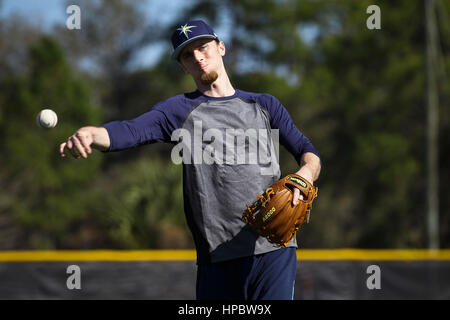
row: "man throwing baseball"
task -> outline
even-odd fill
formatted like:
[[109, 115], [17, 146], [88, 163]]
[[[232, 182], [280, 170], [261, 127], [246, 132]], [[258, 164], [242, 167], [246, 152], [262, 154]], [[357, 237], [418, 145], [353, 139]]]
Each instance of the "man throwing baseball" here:
[[[196, 91], [177, 95], [154, 105], [149, 111], [131, 120], [110, 122], [98, 127], [89, 126], [81, 128], [60, 145], [60, 155], [65, 158], [66, 152], [76, 158], [88, 158], [93, 148], [106, 152], [120, 151], [155, 142], [176, 143], [183, 132], [183, 191], [185, 215], [197, 249], [197, 299], [234, 299], [245, 300], [268, 299], [293, 299], [296, 270], [296, 242], [295, 237], [282, 249], [260, 235], [242, 220], [242, 214], [247, 205], [255, 201], [256, 195], [280, 179], [281, 172], [275, 149], [277, 140], [294, 156], [300, 167], [296, 173], [312, 183], [319, 177], [321, 162], [317, 151], [308, 139], [297, 129], [284, 106], [274, 97], [268, 94], [246, 92], [233, 87], [227, 74], [223, 61], [226, 51], [225, 44], [220, 40], [211, 27], [201, 20], [194, 20], [176, 27], [171, 38], [174, 50], [172, 56], [193, 79], [197, 87]], [[269, 155], [268, 161], [261, 161], [261, 157], [252, 155], [260, 144], [266, 146], [263, 152]], [[302, 198], [298, 189], [294, 189], [293, 206]], [[259, 134], [257, 144], [247, 136], [255, 132]], [[213, 161], [204, 161], [204, 152], [214, 150], [208, 153]], [[192, 139], [185, 139], [189, 133]], [[238, 136], [244, 131], [244, 137]]]

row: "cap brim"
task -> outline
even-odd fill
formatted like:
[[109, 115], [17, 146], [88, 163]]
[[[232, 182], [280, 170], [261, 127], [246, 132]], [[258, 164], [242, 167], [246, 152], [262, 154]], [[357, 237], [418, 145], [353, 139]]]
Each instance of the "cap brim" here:
[[180, 54], [182, 49], [188, 44], [195, 40], [199, 39], [200, 38], [206, 38], [217, 39], [219, 38], [210, 34], [205, 34], [203, 35], [199, 35], [189, 39], [184, 42], [178, 46], [176, 50], [172, 53], [172, 59], [177, 60], [178, 60], [179, 54]]

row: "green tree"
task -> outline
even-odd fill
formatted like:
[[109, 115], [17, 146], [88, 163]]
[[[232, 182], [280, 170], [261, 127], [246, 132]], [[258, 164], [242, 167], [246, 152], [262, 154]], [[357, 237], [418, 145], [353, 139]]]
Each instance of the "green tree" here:
[[[28, 248], [53, 248], [62, 246], [64, 237], [86, 213], [86, 191], [94, 180], [102, 158], [99, 154], [86, 161], [61, 160], [58, 154], [58, 146], [82, 124], [99, 122], [101, 111], [92, 104], [87, 87], [79, 80], [73, 77], [67, 65], [62, 51], [51, 38], [44, 37], [30, 49], [28, 72], [23, 76], [10, 76], [2, 81], [0, 99], [1, 110], [0, 127], [0, 140], [1, 178], [4, 191], [0, 203], [0, 216], [9, 217], [13, 224], [21, 225], [21, 235], [15, 237], [15, 243], [1, 241], [1, 247]], [[36, 124], [36, 117], [39, 111], [45, 108], [51, 108], [58, 114], [59, 122], [56, 128], [49, 130], [39, 128]]]
[[91, 218], [100, 229], [106, 231], [107, 246], [125, 249], [168, 248], [193, 248], [192, 237], [187, 228], [183, 208], [182, 170], [181, 165], [171, 164], [166, 157], [162, 158], [156, 155], [149, 157], [141, 157], [115, 165], [100, 179], [92, 191], [99, 204], [91, 209]]

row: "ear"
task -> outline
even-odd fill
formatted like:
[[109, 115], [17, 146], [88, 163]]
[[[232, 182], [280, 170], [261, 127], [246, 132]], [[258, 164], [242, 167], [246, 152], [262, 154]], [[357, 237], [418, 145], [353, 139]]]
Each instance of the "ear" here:
[[218, 48], [219, 52], [221, 55], [221, 56], [225, 56], [226, 52], [226, 48], [224, 42], [222, 41], [221, 40], [218, 44]]

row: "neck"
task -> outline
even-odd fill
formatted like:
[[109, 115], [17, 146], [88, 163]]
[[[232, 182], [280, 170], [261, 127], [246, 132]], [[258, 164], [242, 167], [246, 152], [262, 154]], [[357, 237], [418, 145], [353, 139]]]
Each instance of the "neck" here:
[[234, 95], [235, 91], [230, 81], [226, 72], [222, 72], [214, 82], [210, 84], [205, 84], [198, 80], [195, 81], [198, 89], [201, 92], [205, 95], [213, 97], [224, 97]]

